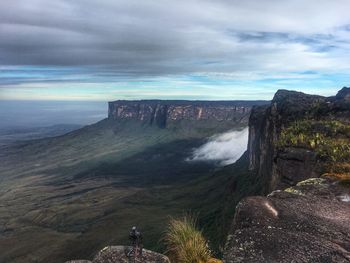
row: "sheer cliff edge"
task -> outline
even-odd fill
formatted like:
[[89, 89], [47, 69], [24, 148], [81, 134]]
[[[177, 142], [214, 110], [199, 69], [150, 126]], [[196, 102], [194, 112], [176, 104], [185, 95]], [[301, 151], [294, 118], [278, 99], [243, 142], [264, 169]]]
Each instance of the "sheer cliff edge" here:
[[261, 182], [263, 192], [268, 193], [272, 191], [267, 197], [255, 196], [244, 198], [237, 206], [234, 220], [228, 238], [224, 254], [224, 262], [350, 262], [350, 130], [350, 88], [343, 88], [335, 97], [324, 97], [283, 90], [277, 92], [271, 105], [253, 108], [249, 124], [250, 130], [248, 150], [249, 168], [257, 180]]

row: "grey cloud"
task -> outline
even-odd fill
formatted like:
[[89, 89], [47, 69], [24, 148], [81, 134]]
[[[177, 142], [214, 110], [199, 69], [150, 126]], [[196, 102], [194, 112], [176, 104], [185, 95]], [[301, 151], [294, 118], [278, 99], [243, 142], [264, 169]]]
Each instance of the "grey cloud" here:
[[[315, 53], [331, 52], [338, 48], [337, 35], [325, 41], [324, 36], [349, 24], [350, 20], [345, 10], [346, 0], [330, 1], [278, 1], [274, 0], [228, 1], [221, 0], [215, 1], [170, 1], [102, 0], [98, 1], [86, 0], [59, 0], [55, 1], [33, 0], [2, 0], [0, 12], [0, 60], [2, 65], [68, 66], [81, 67], [100, 67], [101, 71], [110, 71], [115, 74], [138, 75], [188, 74], [202, 72], [219, 72], [226, 73], [244, 71], [282, 70], [281, 66], [288, 65], [285, 70], [301, 70], [318, 69], [321, 63], [326, 68], [335, 65], [326, 57], [318, 57]], [[93, 70], [84, 73], [91, 75]], [[307, 40], [316, 39], [317, 43]], [[347, 52], [344, 59], [350, 57]]]

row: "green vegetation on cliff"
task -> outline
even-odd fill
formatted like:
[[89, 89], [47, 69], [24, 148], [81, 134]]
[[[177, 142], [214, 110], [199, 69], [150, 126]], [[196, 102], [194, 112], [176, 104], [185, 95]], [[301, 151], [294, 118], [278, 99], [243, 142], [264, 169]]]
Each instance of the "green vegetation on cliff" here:
[[288, 147], [298, 147], [310, 149], [316, 153], [319, 161], [324, 163], [325, 173], [334, 175], [338, 174], [338, 176], [341, 174], [345, 175], [350, 173], [350, 168], [348, 164], [350, 161], [350, 124], [344, 121], [336, 120], [325, 120], [303, 119], [302, 120], [298, 120], [291, 123], [286, 127], [282, 129], [278, 144], [279, 148]]

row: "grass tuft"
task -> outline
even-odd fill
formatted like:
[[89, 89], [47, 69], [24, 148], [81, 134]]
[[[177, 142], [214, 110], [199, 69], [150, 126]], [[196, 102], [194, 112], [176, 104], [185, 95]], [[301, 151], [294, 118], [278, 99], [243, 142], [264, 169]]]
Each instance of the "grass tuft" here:
[[201, 263], [218, 262], [222, 261], [214, 259], [211, 256], [211, 252], [209, 248], [207, 240], [203, 236], [202, 232], [196, 229], [196, 219], [191, 216], [187, 215], [179, 219], [171, 219], [168, 226], [166, 233], [164, 237], [164, 241], [167, 247], [167, 253], [172, 262], [185, 263]]

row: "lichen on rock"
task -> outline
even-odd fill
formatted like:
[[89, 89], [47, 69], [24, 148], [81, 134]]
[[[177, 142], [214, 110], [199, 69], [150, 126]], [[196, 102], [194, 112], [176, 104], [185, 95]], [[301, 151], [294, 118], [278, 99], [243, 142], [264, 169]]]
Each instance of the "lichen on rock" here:
[[294, 188], [295, 187], [290, 187], [288, 188], [283, 191], [297, 195], [304, 196], [304, 193], [303, 195], [302, 191], [299, 190]]
[[298, 183], [297, 182], [297, 186], [310, 185], [321, 185], [326, 183], [326, 180], [322, 178], [309, 178], [309, 179], [302, 181]]

